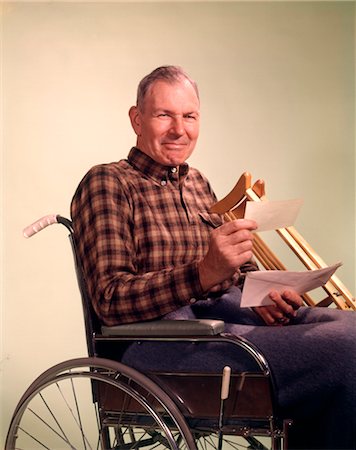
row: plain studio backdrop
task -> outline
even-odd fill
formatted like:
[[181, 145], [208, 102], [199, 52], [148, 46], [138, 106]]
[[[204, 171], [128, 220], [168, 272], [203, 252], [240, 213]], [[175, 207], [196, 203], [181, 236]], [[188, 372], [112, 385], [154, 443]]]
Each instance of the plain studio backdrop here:
[[174, 64], [183, 66], [199, 84], [201, 96], [201, 138], [189, 164], [200, 168], [208, 177], [220, 199], [230, 191], [242, 172], [250, 171], [254, 179], [265, 178], [268, 199], [304, 198], [304, 204], [295, 226], [328, 264], [344, 262], [337, 274], [351, 291], [355, 293], [355, 160], [354, 156], [355, 90], [355, 2], [169, 2], [142, 2], [80, 3], [62, 2], [37, 3], [21, 2], [2, 3], [2, 81], [1, 90], [2, 158], [2, 234], [1, 363], [2, 443], [13, 410], [19, 398], [33, 379], [52, 364], [86, 354], [81, 307], [66, 229], [54, 225], [29, 240], [23, 238], [21, 229], [41, 216], [54, 212], [68, 217], [71, 198], [79, 181], [92, 165], [124, 158], [135, 141], [127, 113], [135, 98], [137, 84], [144, 75], [159, 65]]

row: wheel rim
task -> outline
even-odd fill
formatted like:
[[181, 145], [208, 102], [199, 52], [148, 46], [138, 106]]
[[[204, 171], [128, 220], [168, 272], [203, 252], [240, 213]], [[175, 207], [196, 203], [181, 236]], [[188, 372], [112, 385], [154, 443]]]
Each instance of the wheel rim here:
[[[60, 367], [47, 371], [32, 384], [19, 403], [12, 420], [6, 443], [6, 450], [23, 449], [49, 449], [53, 450], [70, 449], [81, 449], [85, 450], [104, 449], [126, 450], [131, 449], [155, 449], [188, 450], [195, 449], [194, 440], [183, 418], [172, 402], [167, 406], [166, 394], [140, 374], [136, 380], [136, 373], [129, 368], [128, 373], [122, 372], [123, 365], [111, 362], [107, 365], [101, 361], [99, 365], [88, 358], [68, 363], [66, 368]], [[119, 395], [121, 407], [111, 411], [102, 408], [102, 392], [109, 392], [109, 397], [105, 401], [110, 403], [112, 394]], [[99, 403], [92, 401], [92, 387], [100, 399]], [[127, 413], [126, 409], [128, 406], [134, 411]]]

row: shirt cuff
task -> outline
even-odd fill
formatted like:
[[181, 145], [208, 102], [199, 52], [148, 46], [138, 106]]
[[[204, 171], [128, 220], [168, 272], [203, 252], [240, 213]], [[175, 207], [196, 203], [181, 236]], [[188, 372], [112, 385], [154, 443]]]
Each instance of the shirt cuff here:
[[175, 293], [177, 298], [184, 302], [184, 304], [188, 304], [193, 303], [197, 300], [206, 298], [208, 294], [203, 291], [200, 281], [198, 266], [198, 262], [194, 262], [192, 263], [181, 267], [181, 271], [177, 278], [177, 273], [175, 273]]

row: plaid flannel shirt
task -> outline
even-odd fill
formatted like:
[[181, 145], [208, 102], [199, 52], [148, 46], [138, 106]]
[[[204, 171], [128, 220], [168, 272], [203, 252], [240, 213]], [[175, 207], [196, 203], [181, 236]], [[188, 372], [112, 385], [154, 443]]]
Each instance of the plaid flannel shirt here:
[[208, 251], [210, 230], [222, 223], [222, 217], [208, 213], [208, 209], [217, 200], [207, 180], [199, 171], [184, 164], [179, 167], [169, 167], [158, 164], [137, 148], [132, 148], [127, 160], [95, 166], [85, 176], [78, 187], [71, 204], [71, 213], [79, 256], [95, 311], [102, 323], [112, 325], [149, 320], [161, 317], [170, 312], [204, 297], [198, 274], [198, 263]]

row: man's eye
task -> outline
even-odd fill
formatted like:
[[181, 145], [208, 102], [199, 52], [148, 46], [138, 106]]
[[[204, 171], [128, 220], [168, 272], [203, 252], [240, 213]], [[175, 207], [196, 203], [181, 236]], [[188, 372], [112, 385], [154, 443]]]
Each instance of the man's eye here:
[[198, 116], [189, 114], [184, 116], [186, 119], [192, 120], [192, 121], [197, 119], [197, 117]]
[[162, 113], [158, 114], [158, 117], [168, 117], [170, 116], [166, 113]]

